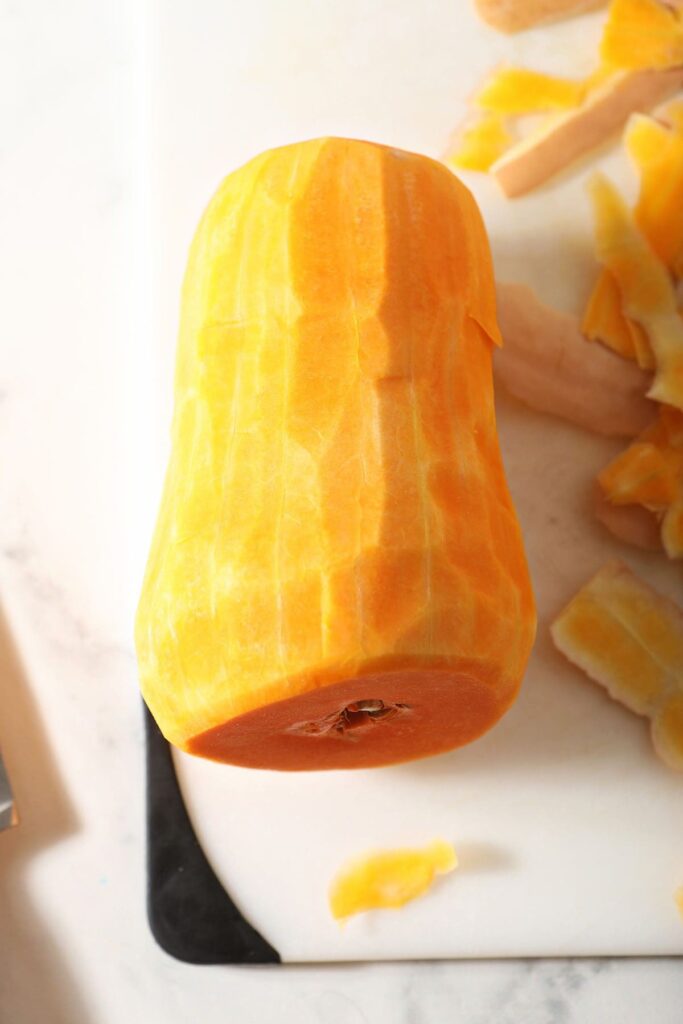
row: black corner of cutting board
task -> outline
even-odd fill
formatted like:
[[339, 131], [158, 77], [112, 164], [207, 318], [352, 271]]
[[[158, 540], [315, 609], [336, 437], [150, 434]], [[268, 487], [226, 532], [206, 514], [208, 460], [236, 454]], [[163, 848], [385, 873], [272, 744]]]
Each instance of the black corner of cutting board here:
[[169, 954], [179, 960], [194, 964], [260, 964], [281, 962], [279, 954], [246, 920], [232, 901], [213, 871], [197, 840], [185, 807], [177, 779], [169, 746], [145, 705], [147, 792], [147, 906], [150, 928], [157, 943]]

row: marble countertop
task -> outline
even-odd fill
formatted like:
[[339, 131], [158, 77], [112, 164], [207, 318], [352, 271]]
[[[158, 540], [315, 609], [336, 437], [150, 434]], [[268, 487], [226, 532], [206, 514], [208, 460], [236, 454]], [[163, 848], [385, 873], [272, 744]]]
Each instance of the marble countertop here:
[[140, 331], [137, 268], [141, 213], [139, 87], [145, 71], [141, 7], [132, 0], [35, 0], [0, 5], [0, 67], [4, 85], [0, 182], [2, 210], [2, 360], [0, 366], [0, 602], [0, 739], [19, 803], [22, 824], [0, 838], [0, 1019], [15, 1024], [118, 1024], [123, 1020], [216, 1022], [230, 1019], [249, 1024], [284, 1019], [313, 1024], [481, 1022], [551, 1024], [620, 1020], [620, 1024], [678, 1024], [683, 1004], [683, 972], [678, 961], [667, 959], [413, 963], [307, 968], [200, 968], [177, 963], [155, 947], [145, 919], [142, 724], [131, 641], [130, 565], [123, 555], [130, 514], [125, 452], [131, 441], [123, 398], [131, 379], [121, 339]]

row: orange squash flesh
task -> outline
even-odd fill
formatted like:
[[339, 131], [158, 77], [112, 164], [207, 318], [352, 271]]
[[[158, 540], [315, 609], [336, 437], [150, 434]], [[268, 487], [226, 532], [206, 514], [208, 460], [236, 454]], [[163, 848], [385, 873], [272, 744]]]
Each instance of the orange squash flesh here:
[[514, 143], [514, 137], [510, 132], [503, 115], [494, 111], [481, 111], [475, 117], [470, 118], [455, 131], [444, 158], [448, 164], [456, 168], [477, 171], [488, 171], [492, 165]]
[[457, 856], [451, 843], [438, 839], [421, 848], [405, 848], [373, 852], [349, 862], [335, 878], [330, 888], [329, 897], [330, 910], [335, 918], [342, 921], [352, 915], [371, 910], [392, 908], [397, 909], [428, 891], [434, 880], [435, 876], [451, 872], [457, 867]]
[[613, 274], [604, 267], [597, 280], [585, 311], [582, 326], [583, 333], [589, 340], [598, 341], [625, 358], [634, 360], [642, 370], [650, 370], [655, 369], [656, 363], [647, 334], [641, 325], [628, 317], [624, 312], [622, 306], [623, 301], [618, 284]]
[[608, 179], [596, 172], [589, 182], [589, 192], [594, 212], [597, 256], [599, 260], [615, 277], [623, 300], [624, 313], [644, 328], [654, 356], [656, 368], [653, 384], [648, 391], [648, 397], [683, 410], [683, 322], [678, 311], [676, 291], [668, 271], [637, 227], [622, 197]]
[[601, 44], [600, 54], [604, 63], [613, 67], [634, 69], [647, 68], [670, 68], [683, 63], [683, 27], [675, 2], [665, 3], [660, 0], [612, 0]]
[[582, 81], [554, 76], [522, 67], [502, 67], [495, 70], [485, 81], [475, 96], [475, 103], [479, 108], [505, 115], [520, 115], [575, 107], [582, 102], [586, 86]]
[[535, 612], [522, 541], [497, 446], [490, 354], [499, 339], [490, 253], [481, 217], [470, 192], [442, 165], [424, 157], [360, 141], [324, 138], [267, 152], [226, 178], [209, 206], [193, 242], [183, 290], [172, 455], [136, 623], [142, 693], [166, 737], [185, 750], [223, 762], [285, 770], [374, 766], [426, 756], [466, 743], [493, 725], [515, 698], [534, 637]]
[[[683, 134], [679, 128], [669, 127], [651, 117], [636, 115], [630, 120], [625, 136], [626, 148], [637, 169], [640, 180], [639, 196], [634, 211], [636, 223], [660, 259], [671, 269], [675, 269], [683, 249]], [[676, 117], [675, 108], [671, 113]]]

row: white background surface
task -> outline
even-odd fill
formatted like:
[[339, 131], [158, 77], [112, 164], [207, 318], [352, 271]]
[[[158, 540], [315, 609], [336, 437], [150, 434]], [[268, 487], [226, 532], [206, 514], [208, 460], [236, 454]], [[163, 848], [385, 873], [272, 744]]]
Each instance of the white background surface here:
[[0, 837], [0, 1020], [13, 1024], [117, 1024], [122, 1021], [194, 1022], [296, 1020], [302, 1024], [488, 1022], [538, 1024], [609, 1020], [678, 1024], [683, 996], [683, 972], [675, 959], [440, 963], [282, 969], [198, 968], [178, 964], [154, 947], [144, 917], [142, 733], [131, 646], [126, 567], [121, 558], [131, 513], [122, 457], [131, 436], [121, 401], [129, 369], [121, 355], [139, 319], [135, 282], [139, 256], [138, 106], [141, 53], [137, 3], [34, 2], [0, 4], [1, 141], [0, 146], [1, 243], [0, 492], [0, 590], [7, 626], [0, 636], [0, 736], [21, 806], [22, 826]]

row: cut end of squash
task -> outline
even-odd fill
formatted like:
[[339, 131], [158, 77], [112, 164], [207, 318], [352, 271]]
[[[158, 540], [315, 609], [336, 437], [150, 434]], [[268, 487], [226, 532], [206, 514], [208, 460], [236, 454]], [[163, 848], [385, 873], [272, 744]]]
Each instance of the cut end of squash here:
[[607, 690], [611, 697], [636, 713], [652, 718], [656, 750], [671, 767], [683, 768], [683, 760], [680, 756], [683, 720], [683, 611], [672, 601], [658, 593], [618, 561], [604, 566], [574, 597], [551, 626], [553, 642], [566, 657]]
[[359, 913], [377, 909], [397, 909], [425, 893], [433, 883], [435, 876], [452, 872], [457, 866], [457, 857], [453, 846], [443, 840], [436, 840], [423, 848], [413, 848], [376, 852], [354, 860], [340, 872], [331, 885], [329, 897], [330, 911], [338, 921]]
[[515, 692], [502, 701], [489, 686], [478, 681], [473, 673], [446, 671], [415, 670], [411, 671], [388, 671], [344, 681], [258, 708], [192, 738], [184, 747], [187, 751], [222, 763], [289, 771], [377, 767], [440, 753], [471, 742], [493, 725], [514, 699]]

